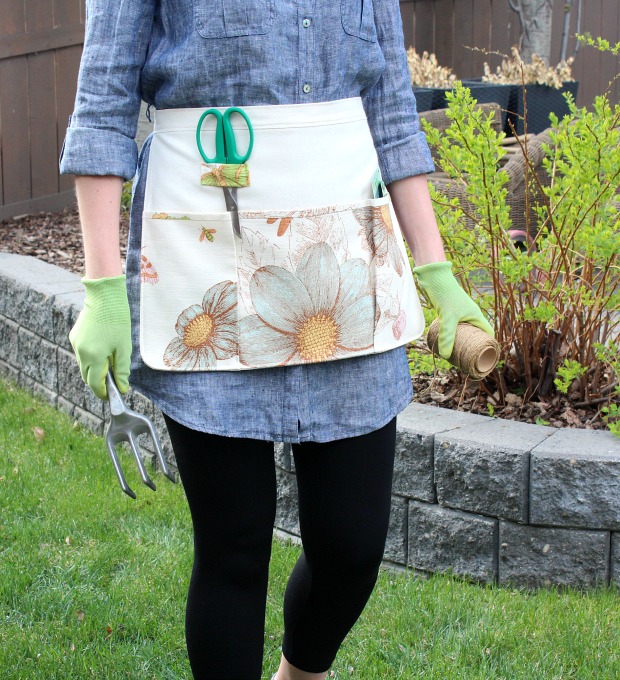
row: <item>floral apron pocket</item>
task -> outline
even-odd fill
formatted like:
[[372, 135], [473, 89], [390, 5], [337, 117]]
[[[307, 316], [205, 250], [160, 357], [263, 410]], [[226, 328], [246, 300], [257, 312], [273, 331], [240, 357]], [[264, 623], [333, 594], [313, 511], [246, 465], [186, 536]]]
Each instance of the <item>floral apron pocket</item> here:
[[146, 364], [156, 369], [177, 371], [238, 370], [328, 361], [385, 351], [421, 336], [424, 320], [402, 237], [388, 196], [347, 205], [285, 211], [240, 211], [242, 239], [235, 239], [229, 214], [144, 213], [143, 230], [141, 305], [141, 351]]
[[144, 214], [142, 235], [140, 315], [140, 343], [142, 358], [147, 365], [160, 370], [195, 371], [238, 367], [237, 279], [235, 242], [230, 215], [226, 213], [209, 214], [153, 212]]

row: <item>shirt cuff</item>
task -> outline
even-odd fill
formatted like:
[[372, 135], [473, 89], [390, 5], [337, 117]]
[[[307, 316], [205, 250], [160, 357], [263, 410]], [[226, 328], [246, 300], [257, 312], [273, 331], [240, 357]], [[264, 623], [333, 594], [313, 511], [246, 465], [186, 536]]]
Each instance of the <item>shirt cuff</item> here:
[[115, 131], [84, 127], [68, 127], [60, 158], [60, 174], [89, 175], [105, 176], [109, 175], [121, 177], [129, 181], [135, 174], [137, 166], [138, 153], [136, 141]]
[[382, 146], [377, 151], [383, 181], [386, 185], [397, 180], [412, 176], [434, 172], [435, 168], [425, 134], [422, 130], [413, 135], [395, 143]]

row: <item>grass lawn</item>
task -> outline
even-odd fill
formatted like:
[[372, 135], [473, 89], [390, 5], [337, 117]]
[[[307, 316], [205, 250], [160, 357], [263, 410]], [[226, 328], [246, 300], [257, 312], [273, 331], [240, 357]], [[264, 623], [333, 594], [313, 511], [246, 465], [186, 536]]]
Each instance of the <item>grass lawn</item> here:
[[[6, 382], [0, 382], [0, 677], [23, 680], [42, 679], [191, 678], [184, 642], [184, 606], [192, 559], [191, 521], [181, 487], [148, 470], [159, 488], [155, 494], [143, 485], [130, 454], [121, 455], [128, 482], [138, 495], [137, 502], [122, 494], [102, 439], [74, 425], [70, 419]], [[412, 574], [383, 572], [367, 609], [345, 643], [334, 666], [332, 677], [366, 680], [423, 678], [428, 680], [501, 678], [514, 679], [620, 678], [620, 600], [617, 590], [524, 592], [470, 584], [447, 575], [422, 579]], [[299, 552], [297, 547], [274, 541], [266, 630], [264, 678], [269, 678], [277, 667], [282, 630], [281, 603], [286, 580]]]

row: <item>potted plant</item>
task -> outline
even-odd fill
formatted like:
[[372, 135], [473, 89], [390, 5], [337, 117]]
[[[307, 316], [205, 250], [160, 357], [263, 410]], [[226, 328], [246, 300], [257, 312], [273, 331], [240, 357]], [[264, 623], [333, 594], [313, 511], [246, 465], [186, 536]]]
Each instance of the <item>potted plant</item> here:
[[407, 59], [418, 112], [422, 112], [444, 107], [444, 96], [445, 90], [453, 87], [456, 78], [451, 69], [440, 65], [435, 55], [426, 51], [419, 55], [413, 47], [409, 47], [407, 51]]
[[570, 93], [573, 99], [577, 96], [578, 82], [573, 80], [571, 69], [573, 58], [561, 62], [555, 67], [547, 66], [541, 58], [534, 53], [530, 63], [523, 63], [518, 49], [515, 45], [511, 50], [512, 58], [506, 57], [493, 73], [488, 64], [484, 63], [484, 74], [482, 81], [488, 83], [512, 85], [507, 109], [509, 113], [505, 132], [510, 135], [514, 129], [519, 136], [525, 132], [524, 120], [527, 108], [527, 132], [538, 134], [549, 126], [549, 116], [552, 112], [560, 119], [569, 114], [569, 105], [564, 93]]
[[[458, 78], [449, 67], [441, 66], [434, 54], [424, 51], [420, 56], [414, 48], [410, 47], [407, 51], [407, 56], [412, 85], [416, 98], [418, 112], [447, 108], [446, 93], [452, 91]], [[491, 86], [480, 81], [471, 80], [464, 82], [478, 103], [490, 103], [494, 102], [500, 105], [503, 112], [508, 109], [510, 86], [500, 85]]]

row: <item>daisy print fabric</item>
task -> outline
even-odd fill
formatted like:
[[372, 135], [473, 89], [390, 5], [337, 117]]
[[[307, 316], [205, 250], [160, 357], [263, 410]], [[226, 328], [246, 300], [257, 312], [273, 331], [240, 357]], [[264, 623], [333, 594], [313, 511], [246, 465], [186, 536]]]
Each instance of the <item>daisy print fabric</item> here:
[[141, 350], [145, 363], [156, 369], [179, 371], [237, 370], [337, 360], [391, 349], [419, 337], [423, 331], [424, 321], [403, 240], [388, 197], [364, 201], [355, 205], [276, 212], [240, 212], [242, 239], [235, 237], [228, 213], [204, 215], [159, 212], [145, 214], [143, 222], [143, 274], [141, 289]]

